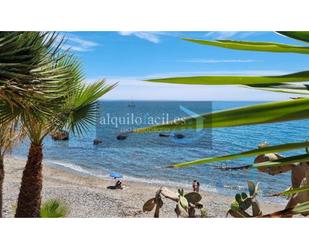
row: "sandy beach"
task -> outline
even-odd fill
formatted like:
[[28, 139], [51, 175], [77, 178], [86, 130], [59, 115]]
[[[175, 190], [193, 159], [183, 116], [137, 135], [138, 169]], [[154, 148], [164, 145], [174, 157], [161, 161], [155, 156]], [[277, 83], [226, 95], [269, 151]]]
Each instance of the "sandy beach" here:
[[[69, 206], [70, 210], [69, 217], [77, 217], [81, 218], [92, 217], [108, 217], [112, 218], [119, 217], [153, 217], [153, 212], [149, 213], [143, 213], [142, 210], [143, 203], [154, 196], [156, 191], [161, 185], [134, 182], [124, 180], [124, 190], [115, 190], [107, 189], [107, 187], [114, 184], [113, 180], [80, 174], [51, 166], [44, 163], [43, 172], [44, 177], [43, 190], [43, 202], [51, 198], [58, 198], [64, 201]], [[6, 158], [5, 163], [5, 170], [6, 172], [4, 186], [4, 208], [3, 212], [5, 217], [14, 217], [14, 212], [19, 189], [22, 171], [26, 161], [11, 156]], [[225, 217], [227, 211], [233, 198], [232, 196], [226, 196], [212, 192], [200, 191], [203, 197], [202, 202], [206, 208], [209, 217]], [[164, 200], [164, 204], [160, 214], [161, 217], [176, 217], [174, 211], [175, 203], [169, 200]], [[263, 211], [265, 213], [281, 209], [285, 206], [275, 203], [260, 203]], [[182, 186], [175, 186], [169, 189], [177, 191]], [[185, 192], [192, 191], [185, 188]]]

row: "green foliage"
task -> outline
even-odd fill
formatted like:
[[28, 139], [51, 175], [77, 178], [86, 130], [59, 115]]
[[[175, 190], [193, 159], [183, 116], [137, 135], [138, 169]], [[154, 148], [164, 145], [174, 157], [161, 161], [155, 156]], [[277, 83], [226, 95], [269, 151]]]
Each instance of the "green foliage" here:
[[[166, 78], [154, 79], [146, 80], [151, 82], [168, 83], [180, 84], [201, 85], [244, 85], [254, 87], [263, 87], [278, 86], [286, 84], [288, 82], [292, 83], [305, 82], [309, 81], [309, 70], [301, 72], [290, 74], [275, 76], [198, 76], [182, 77]], [[300, 88], [306, 90], [305, 86]], [[309, 46], [308, 51], [309, 53]]]
[[[308, 54], [309, 52], [309, 47], [305, 46], [297, 46], [271, 42], [256, 42], [242, 41], [222, 40], [212, 41], [204, 40], [200, 40], [194, 39], [184, 38], [184, 40], [191, 42], [197, 43], [201, 45], [209, 45], [214, 46], [231, 49], [242, 50], [256, 51], [265, 52], [272, 52], [289, 53], [293, 53]], [[295, 34], [293, 38], [297, 38]], [[304, 38], [304, 34], [302, 37]]]
[[305, 31], [278, 31], [276, 32], [280, 34], [288, 37], [291, 38], [302, 41], [307, 42], [309, 42], [309, 32]]
[[189, 202], [188, 201], [185, 197], [180, 195], [179, 197], [179, 201], [178, 203], [183, 209], [187, 211], [189, 206]]
[[95, 125], [97, 114], [97, 100], [116, 86], [116, 84], [106, 85], [105, 81], [102, 80], [89, 85], [84, 84], [80, 85], [68, 101], [67, 105], [62, 112], [68, 113], [66, 121], [66, 127], [74, 133], [80, 135], [88, 130], [90, 125]]
[[201, 214], [201, 218], [206, 218], [208, 214], [207, 215], [207, 211], [206, 208], [201, 208], [200, 210]]
[[[132, 132], [139, 133], [152, 132], [172, 130], [187, 129], [216, 128], [269, 123], [291, 121], [289, 120], [307, 119], [309, 116], [309, 98], [302, 98], [300, 99], [262, 104], [203, 114], [196, 117], [189, 117], [179, 121], [175, 121], [165, 124], [137, 129]], [[257, 89], [283, 92], [309, 94], [308, 88], [305, 84], [301, 86], [295, 83], [308, 81], [309, 77], [309, 71], [304, 71], [285, 75], [273, 76], [205, 76], [179, 77], [147, 80], [154, 82], [162, 82], [180, 84], [226, 85], [243, 85], [253, 87]], [[298, 46], [282, 44], [270, 42], [256, 42], [238, 41], [222, 40], [214, 41], [190, 39], [186, 38], [184, 40], [202, 45], [208, 45], [221, 47], [231, 49], [270, 52], [296, 53], [309, 54], [309, 46]], [[300, 145], [287, 144], [277, 146], [259, 151], [259, 149], [225, 156], [205, 158], [190, 162], [186, 162], [173, 165], [172, 167], [183, 167], [197, 164], [201, 164], [250, 156], [269, 151], [287, 151], [295, 149]], [[263, 163], [250, 165], [250, 167], [260, 167], [281, 166], [290, 163], [298, 163], [308, 160], [305, 154]], [[305, 42], [309, 42], [309, 32], [302, 32], [280, 31], [279, 34]]]
[[271, 161], [269, 161], [261, 163], [256, 163], [249, 166], [251, 166], [257, 168], [273, 167], [277, 167], [291, 164], [296, 163], [305, 162], [309, 161], [309, 154], [306, 153], [306, 154], [299, 155], [287, 157]]
[[41, 218], [63, 218], [67, 216], [69, 212], [69, 208], [68, 207], [63, 201], [56, 199], [53, 199], [49, 200], [44, 203], [43, 204], [41, 208], [40, 215]]
[[308, 145], [309, 147], [309, 143], [307, 140], [306, 142], [292, 143], [283, 144], [272, 146], [268, 146], [261, 148], [251, 150], [239, 153], [222, 156], [216, 157], [210, 157], [197, 160], [193, 161], [176, 164], [175, 164], [170, 167], [176, 168], [185, 167], [194, 165], [203, 164], [221, 161], [228, 160], [236, 159], [246, 157], [254, 156], [268, 153], [279, 152], [294, 150], [303, 148], [307, 148]]
[[305, 202], [298, 204], [294, 209], [293, 207], [292, 212], [295, 216], [295, 214], [301, 214], [309, 212], [309, 201]]
[[203, 114], [197, 117], [188, 117], [177, 121], [173, 121], [159, 125], [136, 129], [132, 132], [137, 133], [167, 131], [185, 129], [217, 128], [259, 124], [279, 122], [303, 119], [309, 118], [309, 98], [304, 98], [302, 99], [292, 100], [260, 104], [256, 105], [226, 110]]
[[263, 217], [271, 218], [282, 217], [290, 217], [294, 215], [303, 215], [307, 216], [309, 212], [309, 201], [305, 201], [307, 202], [300, 203], [295, 206], [296, 207], [291, 208], [287, 208], [283, 210], [282, 210], [272, 213], [261, 216]]
[[[248, 185], [249, 195], [246, 194], [248, 193], [242, 192], [243, 193], [238, 193], [235, 195], [235, 199], [231, 204], [230, 209], [227, 213], [231, 215], [234, 217], [239, 217], [237, 218], [244, 217], [252, 217], [261, 216], [262, 214], [258, 203], [256, 199], [257, 194], [258, 190], [258, 183], [256, 186], [252, 181], [248, 181]], [[251, 215], [245, 211], [251, 207], [252, 209], [252, 213]]]
[[48, 116], [51, 104], [61, 103], [62, 96], [67, 90], [65, 82], [69, 77], [67, 68], [63, 67], [55, 67], [56, 63], [56, 59], [55, 55], [59, 53], [61, 42], [57, 42], [57, 37], [54, 33], [42, 32], [0, 32], [0, 95], [1, 99], [0, 106], [0, 118], [2, 122], [11, 120], [22, 113], [29, 115], [38, 119], [43, 116]]
[[294, 194], [304, 192], [309, 191], [309, 185], [307, 185], [297, 188], [289, 188], [289, 189], [279, 193], [274, 194], [271, 196], [290, 196]]
[[178, 189], [177, 194], [167, 189], [162, 187], [156, 193], [155, 197], [148, 200], [144, 203], [143, 208], [143, 212], [150, 212], [155, 208], [154, 218], [159, 217], [160, 210], [164, 204], [162, 200], [162, 196], [175, 202], [176, 202], [176, 206], [175, 211], [178, 218], [180, 215], [188, 217], [197, 217], [195, 213], [196, 213], [196, 209], [200, 209], [200, 217], [207, 217], [207, 211], [200, 202], [202, 197], [199, 193], [195, 192], [185, 193], [183, 189]]

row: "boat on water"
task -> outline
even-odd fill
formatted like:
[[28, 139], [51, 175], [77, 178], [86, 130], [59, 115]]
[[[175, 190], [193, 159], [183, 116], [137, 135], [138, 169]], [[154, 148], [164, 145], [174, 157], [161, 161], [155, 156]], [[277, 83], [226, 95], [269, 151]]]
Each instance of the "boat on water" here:
[[128, 107], [132, 108], [136, 106], [135, 105], [134, 102], [130, 102], [128, 105]]

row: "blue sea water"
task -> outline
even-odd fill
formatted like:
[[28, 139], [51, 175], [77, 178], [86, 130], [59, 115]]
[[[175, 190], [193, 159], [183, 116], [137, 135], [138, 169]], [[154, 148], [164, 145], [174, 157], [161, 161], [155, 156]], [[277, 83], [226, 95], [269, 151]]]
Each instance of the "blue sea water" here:
[[[122, 129], [133, 128], [123, 125], [124, 119], [116, 119], [116, 117], [127, 118], [127, 122], [136, 121], [133, 127], [140, 127], [145, 125], [144, 120], [142, 124], [133, 119], [139, 117], [143, 119], [150, 117], [159, 117], [157, 121], [165, 121], [167, 115], [169, 120], [180, 117], [217, 110], [257, 104], [259, 102], [183, 102], [137, 101], [133, 103], [125, 101], [101, 101], [100, 106], [100, 113], [98, 117], [97, 126], [81, 137], [70, 134], [70, 141], [54, 141], [48, 136], [44, 141], [44, 160], [55, 165], [86, 174], [96, 175], [100, 177], [105, 177], [111, 172], [118, 172], [124, 175], [126, 179], [165, 184], [190, 185], [193, 179], [198, 180], [204, 189], [229, 195], [233, 195], [238, 192], [247, 189], [247, 181], [252, 180], [256, 182], [260, 182], [261, 194], [265, 196], [286, 189], [290, 183], [290, 173], [276, 176], [271, 176], [255, 170], [223, 171], [216, 168], [218, 166], [241, 166], [252, 162], [254, 158], [249, 158], [179, 169], [166, 168], [166, 166], [176, 162], [189, 161], [205, 157], [223, 155], [256, 148], [260, 143], [265, 141], [269, 144], [276, 144], [303, 141], [308, 138], [307, 120], [261, 125], [211, 129], [205, 133], [204, 131], [178, 131], [186, 136], [182, 139], [176, 139], [172, 137], [159, 137], [158, 133], [142, 134], [130, 134], [126, 140], [117, 140], [116, 137]], [[28, 143], [26, 142], [14, 150], [13, 154], [20, 157], [27, 157]], [[102, 144], [93, 146], [93, 139], [98, 138], [102, 139]], [[293, 153], [301, 153], [300, 150]]]

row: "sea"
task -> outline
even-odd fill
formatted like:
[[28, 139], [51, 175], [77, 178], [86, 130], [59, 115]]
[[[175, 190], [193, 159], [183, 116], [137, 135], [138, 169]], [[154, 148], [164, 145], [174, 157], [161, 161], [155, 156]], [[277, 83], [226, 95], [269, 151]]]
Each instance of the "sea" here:
[[[106, 178], [110, 173], [115, 172], [122, 174], [125, 180], [154, 183], [166, 186], [191, 186], [193, 180], [199, 181], [202, 189], [226, 195], [234, 195], [239, 192], [247, 191], [247, 181], [250, 180], [260, 184], [260, 197], [268, 201], [269, 195], [282, 191], [290, 186], [290, 172], [275, 176], [259, 172], [255, 169], [245, 170], [219, 170], [223, 166], [239, 166], [248, 164], [253, 162], [253, 157], [176, 169], [168, 168], [173, 163], [190, 161], [206, 157], [225, 155], [253, 149], [265, 142], [270, 145], [292, 142], [298, 142], [306, 140], [309, 136], [308, 128], [309, 121], [305, 120], [280, 123], [200, 130], [199, 127], [189, 130], [165, 131], [142, 134], [134, 134], [130, 133], [122, 140], [117, 139], [118, 135], [135, 128], [158, 124], [190, 116], [195, 118], [199, 114], [262, 103], [261, 102], [213, 101], [99, 101], [98, 106], [98, 114], [96, 118], [96, 125], [92, 126], [88, 131], [78, 135], [70, 133], [69, 141], [53, 141], [49, 135], [44, 141], [44, 161], [53, 166], [83, 174]], [[25, 141], [12, 152], [15, 157], [26, 158], [30, 142]], [[282, 155], [301, 154], [303, 150], [296, 150]], [[96, 145], [92, 144], [94, 139], [99, 139], [102, 143]], [[282, 198], [274, 198], [270, 200], [281, 202]]]

